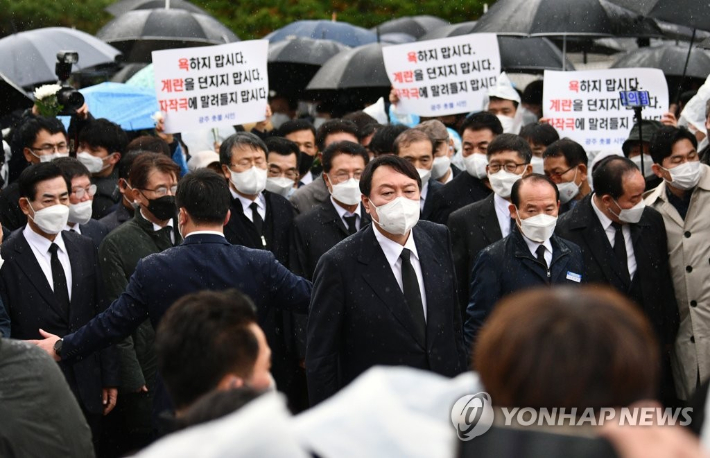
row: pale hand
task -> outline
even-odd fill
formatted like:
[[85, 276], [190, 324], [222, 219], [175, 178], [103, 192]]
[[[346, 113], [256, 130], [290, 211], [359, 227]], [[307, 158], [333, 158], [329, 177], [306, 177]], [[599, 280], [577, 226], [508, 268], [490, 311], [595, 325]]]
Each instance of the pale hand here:
[[104, 408], [103, 409], [103, 415], [105, 416], [109, 414], [113, 409], [116, 405], [118, 392], [117, 388], [102, 388], [102, 399]]
[[676, 117], [673, 113], [669, 112], [662, 114], [661, 121], [660, 119], [661, 124], [668, 126], [677, 127], [677, 121]]
[[269, 105], [267, 103], [266, 108], [265, 114], [265, 118], [264, 120], [257, 123], [253, 128], [261, 132], [265, 132], [271, 119], [272, 115], [272, 111]]
[[157, 134], [159, 138], [163, 139], [165, 141], [169, 144], [172, 144], [174, 139], [173, 134], [168, 134], [164, 132], [165, 128], [164, 127], [164, 118], [161, 117], [156, 123], [155, 128]]
[[60, 339], [59, 336], [49, 333], [39, 328], [39, 333], [45, 338], [41, 340], [28, 340], [28, 342], [37, 346], [43, 350], [52, 357], [56, 361], [60, 361], [61, 359], [54, 350], [54, 346], [56, 342]]

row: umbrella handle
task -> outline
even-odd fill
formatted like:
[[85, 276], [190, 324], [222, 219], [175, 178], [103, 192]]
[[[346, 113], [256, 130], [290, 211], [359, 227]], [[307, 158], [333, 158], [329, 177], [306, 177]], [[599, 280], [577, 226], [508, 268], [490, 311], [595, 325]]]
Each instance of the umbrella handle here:
[[678, 88], [677, 94], [675, 100], [675, 104], [679, 106], [682, 87], [686, 77], [687, 69], [690, 57], [695, 36], [696, 36], [696, 30], [694, 27], [693, 30], [684, 67], [683, 72]]

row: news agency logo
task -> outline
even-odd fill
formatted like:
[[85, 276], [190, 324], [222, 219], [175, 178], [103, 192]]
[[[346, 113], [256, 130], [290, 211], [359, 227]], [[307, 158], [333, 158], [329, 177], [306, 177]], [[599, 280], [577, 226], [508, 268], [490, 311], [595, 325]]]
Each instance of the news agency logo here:
[[458, 399], [452, 408], [451, 416], [451, 420], [457, 432], [459, 439], [463, 441], [468, 441], [485, 433], [491, 428], [494, 419], [494, 415], [491, 398], [489, 394], [485, 392], [480, 392], [473, 395], [467, 395]]

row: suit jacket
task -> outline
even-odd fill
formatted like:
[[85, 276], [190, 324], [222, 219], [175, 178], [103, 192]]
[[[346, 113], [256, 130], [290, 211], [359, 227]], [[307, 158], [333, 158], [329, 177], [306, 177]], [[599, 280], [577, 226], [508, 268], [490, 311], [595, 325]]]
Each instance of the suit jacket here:
[[133, 217], [133, 211], [128, 209], [124, 205], [118, 204], [116, 210], [108, 214], [99, 220], [110, 232], [112, 231], [125, 222], [129, 220]]
[[461, 333], [461, 322], [456, 303], [456, 283], [448, 232], [445, 227], [421, 220], [412, 231], [419, 255], [427, 301], [426, 342], [421, 341], [399, 285], [370, 225], [337, 245], [323, 256], [317, 265], [308, 324], [308, 338], [306, 354], [306, 366], [310, 403], [315, 404], [334, 394], [373, 365], [402, 365], [429, 370], [447, 376], [455, 376], [466, 369], [465, 354]]
[[[64, 231], [62, 235], [71, 264], [72, 274], [72, 290], [69, 317], [57, 301], [52, 289], [23, 233], [20, 232], [3, 243], [1, 250], [4, 263], [0, 272], [0, 280], [2, 284], [2, 298], [11, 319], [11, 337], [17, 339], [41, 339], [39, 328], [62, 337], [80, 328], [104, 309], [103, 291], [96, 250], [90, 240], [78, 234]], [[94, 414], [101, 414], [102, 408], [101, 387], [115, 387], [119, 385], [118, 362], [113, 348], [100, 353], [88, 352], [86, 358], [73, 364], [59, 363], [69, 384], [80, 403], [86, 410]]]
[[482, 201], [467, 205], [460, 209], [455, 211], [449, 216], [448, 225], [451, 234], [454, 261], [458, 283], [459, 303], [464, 316], [469, 300], [469, 286], [472, 279], [471, 274], [475, 260], [480, 252], [488, 246], [503, 238], [495, 209], [494, 194], [491, 194]]
[[450, 182], [434, 193], [432, 205], [433, 209], [431, 217], [431, 221], [441, 224], [446, 224], [449, 216], [452, 212], [469, 204], [480, 201], [493, 192], [479, 179], [474, 177], [467, 173], [460, 173]]
[[109, 232], [108, 228], [98, 221], [93, 219], [92, 219], [86, 224], [80, 225], [81, 234], [88, 238], [92, 240], [97, 251], [99, 247], [104, 238]]
[[21, 210], [19, 206], [19, 201], [20, 195], [18, 182], [12, 182], [4, 189], [0, 190], [0, 221], [2, 225], [13, 231], [24, 226], [27, 221], [27, 217]]
[[[577, 245], [554, 235], [550, 239], [552, 250], [552, 259], [549, 267], [542, 265], [530, 251], [522, 235], [516, 227], [512, 227], [510, 235], [484, 249], [477, 258], [471, 274], [470, 296], [464, 330], [467, 348], [471, 349], [477, 338], [478, 332], [498, 301], [509, 294], [528, 288], [550, 285], [579, 285], [584, 278], [584, 265], [581, 250]], [[581, 275], [577, 280], [572, 279], [569, 273]]]
[[445, 186], [443, 184], [435, 180], [431, 179], [428, 183], [428, 189], [420, 219], [425, 220], [431, 220], [431, 216], [433, 212], [434, 208], [435, 202], [434, 194]]
[[264, 190], [263, 194], [266, 202], [266, 212], [264, 220], [263, 231], [266, 247], [262, 242], [253, 223], [245, 216], [241, 202], [238, 198], [232, 199], [230, 220], [224, 228], [224, 235], [230, 243], [256, 249], [266, 249], [274, 253], [276, 259], [284, 265], [288, 265], [289, 242], [294, 213], [293, 209], [288, 200], [281, 196]]
[[321, 176], [315, 177], [312, 182], [296, 190], [289, 200], [297, 213], [304, 213], [329, 199], [330, 194], [321, 174]]
[[[260, 325], [265, 320], [270, 310], [276, 307], [306, 313], [311, 291], [311, 283], [293, 274], [276, 260], [271, 251], [255, 250], [231, 244], [221, 235], [211, 234], [196, 234], [187, 237], [181, 245], [148, 256], [139, 261], [126, 289], [108, 309], [72, 334], [65, 337], [61, 357], [67, 360], [71, 360], [121, 340], [131, 334], [148, 317], [156, 329], [166, 310], [178, 299], [188, 294], [202, 290], [221, 290], [237, 288], [252, 299], [256, 306]], [[156, 392], [157, 408], [170, 406], [163, 394]], [[265, 331], [270, 345], [275, 337]]]

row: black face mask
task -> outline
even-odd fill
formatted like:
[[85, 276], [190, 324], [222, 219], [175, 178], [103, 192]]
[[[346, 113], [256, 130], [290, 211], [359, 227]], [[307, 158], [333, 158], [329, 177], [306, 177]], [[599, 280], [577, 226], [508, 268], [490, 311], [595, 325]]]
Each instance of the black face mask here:
[[167, 195], [156, 199], [148, 199], [149, 204], [147, 208], [159, 221], [165, 221], [174, 218], [177, 213], [177, 209], [174, 196]]
[[300, 152], [300, 156], [299, 173], [302, 176], [306, 174], [311, 168], [313, 164], [315, 156], [311, 156], [303, 152]]

